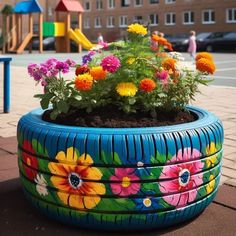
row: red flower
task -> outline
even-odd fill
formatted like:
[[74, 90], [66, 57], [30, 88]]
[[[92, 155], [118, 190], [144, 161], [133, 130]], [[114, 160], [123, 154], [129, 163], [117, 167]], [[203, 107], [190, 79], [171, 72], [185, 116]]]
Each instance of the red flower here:
[[81, 65], [83, 66], [79, 66], [77, 67], [75, 73], [77, 77], [80, 73], [81, 74], [89, 73], [90, 70], [89, 69], [87, 66], [88, 65]]
[[22, 152], [23, 166], [26, 176], [31, 180], [33, 180], [36, 176], [37, 175], [38, 163], [37, 158], [35, 156], [35, 152], [33, 148], [31, 143], [27, 140], [23, 142], [23, 150]]

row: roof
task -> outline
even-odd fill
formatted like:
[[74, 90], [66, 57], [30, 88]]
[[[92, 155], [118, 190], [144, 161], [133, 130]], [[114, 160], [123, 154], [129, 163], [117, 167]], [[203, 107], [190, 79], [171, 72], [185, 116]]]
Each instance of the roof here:
[[81, 2], [79, 2], [75, 0], [60, 0], [60, 1], [57, 6], [56, 5], [55, 11], [70, 12], [84, 12], [84, 10], [80, 3]]
[[38, 4], [38, 0], [30, 0], [26, 1], [23, 1], [16, 4], [14, 8], [14, 13], [24, 14], [33, 13], [43, 12], [43, 10], [39, 3]]

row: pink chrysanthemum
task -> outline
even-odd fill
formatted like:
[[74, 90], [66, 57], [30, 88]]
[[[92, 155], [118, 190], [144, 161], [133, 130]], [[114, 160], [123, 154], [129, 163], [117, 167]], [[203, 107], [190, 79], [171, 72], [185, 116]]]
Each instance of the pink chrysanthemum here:
[[103, 60], [102, 60], [100, 65], [104, 68], [102, 69], [105, 70], [111, 73], [113, 73], [117, 71], [119, 69], [120, 65], [120, 60], [116, 57], [112, 55], [110, 56], [105, 57]]

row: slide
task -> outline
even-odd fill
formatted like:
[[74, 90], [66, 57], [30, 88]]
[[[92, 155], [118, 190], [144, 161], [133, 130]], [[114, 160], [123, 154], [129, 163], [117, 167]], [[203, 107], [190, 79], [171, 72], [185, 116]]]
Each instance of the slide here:
[[23, 53], [23, 52], [25, 48], [29, 43], [31, 40], [33, 36], [32, 33], [28, 33], [20, 45], [17, 50], [16, 49], [17, 54]]
[[70, 39], [74, 40], [77, 44], [81, 44], [83, 48], [87, 49], [88, 50], [89, 50], [96, 45], [94, 43], [93, 45], [81, 31], [80, 29], [74, 29], [76, 30], [70, 29], [69, 31], [69, 35]]

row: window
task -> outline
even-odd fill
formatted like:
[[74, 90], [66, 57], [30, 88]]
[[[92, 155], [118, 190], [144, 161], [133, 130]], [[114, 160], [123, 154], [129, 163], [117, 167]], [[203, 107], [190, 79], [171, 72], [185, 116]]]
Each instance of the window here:
[[84, 28], [86, 29], [90, 28], [90, 19], [89, 18], [85, 18], [84, 21]]
[[194, 24], [194, 12], [190, 11], [186, 11], [188, 12], [184, 12], [183, 15], [183, 24], [187, 24], [185, 25], [190, 24]]
[[143, 4], [143, 0], [135, 0], [135, 6], [138, 7], [142, 6]]
[[111, 9], [115, 8], [115, 0], [108, 0], [108, 8]]
[[84, 3], [84, 7], [85, 11], [90, 11], [91, 10], [90, 7], [90, 1], [85, 1]]
[[215, 22], [215, 12], [212, 10], [204, 10], [202, 16], [202, 23], [205, 24], [214, 24]]
[[97, 10], [101, 10], [103, 8], [102, 4], [102, 0], [96, 0], [96, 8]]
[[155, 4], [159, 3], [159, 0], [149, 0], [150, 5], [151, 4]]
[[170, 4], [175, 3], [175, 0], [165, 0], [166, 5], [167, 4]]
[[152, 14], [149, 16], [150, 20], [150, 25], [152, 25], [153, 26], [158, 24], [158, 14]]
[[119, 25], [121, 27], [127, 27], [127, 24], [128, 20], [127, 16], [120, 16], [120, 20]]
[[126, 7], [130, 6], [130, 0], [121, 0], [121, 7]]
[[166, 13], [165, 16], [165, 25], [175, 25], [175, 13]]
[[134, 22], [137, 23], [142, 24], [143, 22], [143, 17], [141, 16], [135, 16], [134, 18]]
[[107, 28], [113, 28], [115, 25], [115, 20], [114, 16], [109, 16], [107, 19]]
[[101, 22], [101, 18], [99, 17], [95, 17], [94, 22], [94, 27], [97, 28], [101, 28], [102, 26]]
[[231, 9], [226, 9], [226, 22], [229, 23], [236, 23], [236, 8], [229, 8]]

